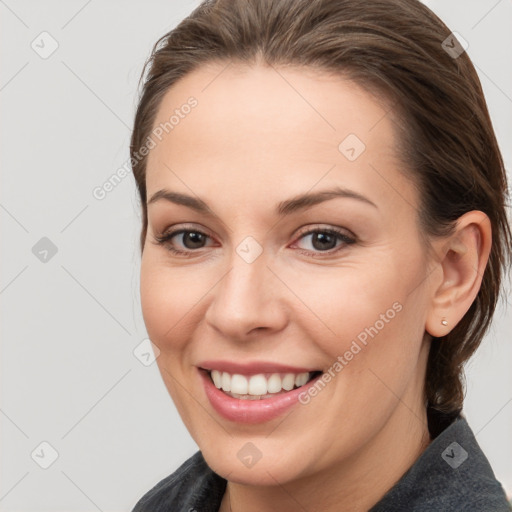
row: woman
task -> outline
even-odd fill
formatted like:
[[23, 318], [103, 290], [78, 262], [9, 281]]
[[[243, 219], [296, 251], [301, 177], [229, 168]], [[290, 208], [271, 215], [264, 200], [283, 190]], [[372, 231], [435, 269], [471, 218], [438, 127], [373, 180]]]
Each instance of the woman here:
[[132, 163], [143, 209], [141, 281], [142, 310], [149, 337], [159, 351], [158, 366], [172, 399], [200, 451], [140, 499], [133, 511], [396, 511], [510, 510], [503, 490], [461, 412], [463, 403], [462, 365], [479, 346], [494, 311], [504, 270], [510, 261], [511, 232], [505, 213], [506, 175], [478, 78], [460, 42], [430, 10], [415, 0], [216, 0], [204, 3], [154, 46], [138, 108], [131, 143]]

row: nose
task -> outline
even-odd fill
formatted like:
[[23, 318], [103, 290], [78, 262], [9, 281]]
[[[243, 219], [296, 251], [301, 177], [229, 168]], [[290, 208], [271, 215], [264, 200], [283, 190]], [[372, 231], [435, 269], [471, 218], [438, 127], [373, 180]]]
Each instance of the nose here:
[[250, 264], [245, 261], [234, 252], [231, 262], [230, 269], [212, 291], [213, 296], [205, 315], [206, 323], [226, 338], [242, 341], [247, 340], [249, 335], [259, 332], [270, 334], [280, 331], [286, 326], [288, 319], [285, 307], [284, 292], [279, 281], [267, 266], [266, 258], [262, 255]]

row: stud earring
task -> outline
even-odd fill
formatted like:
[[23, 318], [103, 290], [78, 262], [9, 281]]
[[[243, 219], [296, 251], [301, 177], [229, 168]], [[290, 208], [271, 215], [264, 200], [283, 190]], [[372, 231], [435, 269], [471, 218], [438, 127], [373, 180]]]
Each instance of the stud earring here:
[[443, 317], [441, 321], [441, 324], [444, 326], [448, 325], [448, 323], [445, 317]]

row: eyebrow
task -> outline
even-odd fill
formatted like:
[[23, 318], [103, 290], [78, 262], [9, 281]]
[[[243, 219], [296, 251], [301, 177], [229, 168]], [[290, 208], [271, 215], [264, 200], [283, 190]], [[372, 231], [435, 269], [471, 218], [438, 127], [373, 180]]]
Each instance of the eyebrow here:
[[[366, 197], [352, 190], [339, 187], [334, 187], [336, 188], [310, 193], [301, 194], [281, 202], [277, 205], [276, 212], [277, 216], [286, 216], [298, 211], [335, 198], [349, 198], [354, 199], [372, 206], [378, 210], [378, 206]], [[148, 202], [149, 205], [160, 200], [164, 200], [190, 208], [200, 213], [206, 214], [218, 218], [212, 211], [204, 201], [199, 198], [188, 195], [171, 191], [162, 188], [152, 195]]]
[[336, 187], [332, 189], [320, 191], [313, 193], [307, 193], [296, 196], [288, 200], [279, 203], [277, 209], [277, 213], [281, 216], [287, 215], [299, 210], [336, 198], [349, 198], [357, 200], [370, 205], [377, 209], [378, 209], [376, 204], [366, 197], [352, 190], [340, 187]]

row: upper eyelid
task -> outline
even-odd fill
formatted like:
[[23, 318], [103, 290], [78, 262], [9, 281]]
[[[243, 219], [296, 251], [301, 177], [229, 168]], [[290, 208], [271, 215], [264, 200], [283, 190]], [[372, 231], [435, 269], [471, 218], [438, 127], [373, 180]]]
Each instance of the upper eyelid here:
[[194, 226], [185, 224], [185, 225], [177, 227], [170, 227], [166, 228], [161, 231], [159, 236], [174, 235], [184, 232], [198, 232], [213, 238], [210, 234], [208, 229], [201, 227], [198, 228]]
[[[307, 235], [315, 232], [330, 231], [335, 232], [333, 233], [344, 235], [355, 238], [356, 236], [353, 232], [343, 227], [336, 227], [331, 225], [313, 224], [298, 229], [298, 233], [294, 237]], [[198, 228], [194, 226], [185, 224], [185, 225], [175, 228], [164, 229], [159, 236], [176, 235], [185, 232], [199, 232], [211, 238], [216, 238], [209, 234], [207, 229], [202, 227]]]
[[317, 224], [312, 224], [314, 225], [309, 225], [303, 228], [299, 228], [299, 235], [309, 234], [312, 232], [317, 232], [330, 231], [341, 234], [346, 234], [349, 236], [355, 237], [355, 234], [347, 228], [329, 225]]

